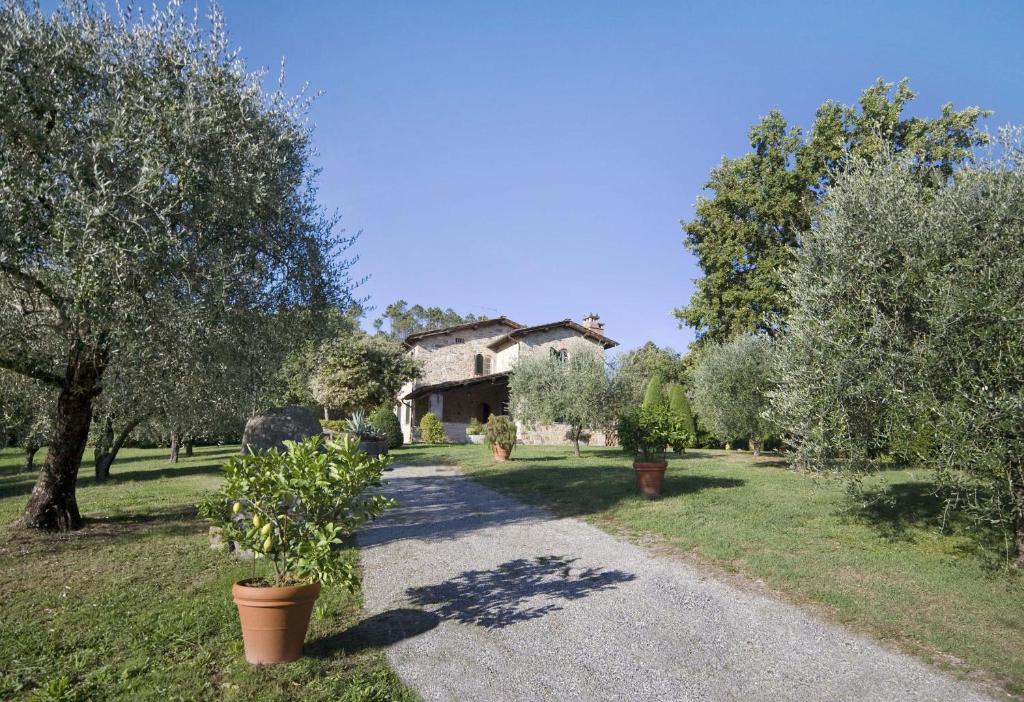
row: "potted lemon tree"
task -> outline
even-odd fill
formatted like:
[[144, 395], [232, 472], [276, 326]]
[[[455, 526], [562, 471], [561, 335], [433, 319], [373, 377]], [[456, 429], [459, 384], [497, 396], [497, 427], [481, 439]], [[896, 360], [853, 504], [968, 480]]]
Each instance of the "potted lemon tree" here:
[[670, 446], [676, 451], [692, 441], [682, 420], [667, 408], [659, 405], [639, 408], [621, 417], [618, 426], [618, 435], [620, 443], [625, 450], [634, 454], [633, 468], [635, 472], [637, 485], [641, 493], [650, 498], [659, 496], [662, 490], [667, 464], [665, 453]]
[[517, 437], [517, 431], [515, 423], [512, 418], [506, 415], [491, 415], [485, 426], [485, 433], [496, 461], [507, 461], [516, 443]]
[[338, 585], [353, 588], [359, 579], [340, 547], [342, 543], [360, 525], [375, 518], [395, 501], [378, 494], [364, 494], [367, 488], [381, 484], [381, 475], [390, 458], [371, 456], [358, 448], [357, 440], [346, 435], [336, 442], [314, 437], [299, 443], [288, 441], [284, 453], [273, 449], [257, 454], [234, 457], [224, 467], [224, 485], [200, 505], [200, 512], [220, 528], [226, 541], [253, 555], [253, 575], [234, 584], [232, 591], [239, 613], [246, 659], [252, 664], [269, 664], [294, 660], [300, 657], [310, 617], [322, 585]]

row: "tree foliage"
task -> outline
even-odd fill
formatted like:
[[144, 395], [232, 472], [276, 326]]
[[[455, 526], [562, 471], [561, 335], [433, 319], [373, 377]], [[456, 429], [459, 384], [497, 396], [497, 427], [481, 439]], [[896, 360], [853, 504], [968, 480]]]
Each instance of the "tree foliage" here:
[[374, 328], [379, 332], [400, 340], [414, 333], [447, 327], [487, 319], [487, 317], [470, 314], [462, 315], [450, 308], [426, 307], [416, 304], [410, 307], [405, 300], [399, 300], [387, 306], [381, 316], [374, 320]]
[[353, 240], [335, 233], [334, 222], [316, 206], [309, 131], [303, 118], [309, 100], [263, 93], [262, 75], [248, 73], [236, 52], [229, 50], [223, 19], [215, 10], [207, 32], [199, 22], [183, 19], [176, 4], [148, 15], [112, 16], [85, 2], [68, 2], [51, 15], [13, 0], [0, 3], [0, 282], [0, 366], [58, 389], [52, 442], [22, 520], [28, 526], [75, 529], [81, 522], [75, 498], [75, 481], [89, 431], [93, 405], [112, 366], [139, 370], [155, 358], [154, 379], [176, 355], [232, 337], [234, 354], [252, 362], [242, 368], [255, 374], [262, 368], [261, 339], [274, 339], [276, 313], [302, 306], [345, 305], [349, 299], [348, 261], [339, 256]]
[[29, 471], [34, 468], [34, 459], [37, 452], [49, 442], [51, 436], [55, 411], [56, 393], [54, 389], [36, 380], [8, 371], [0, 369], [0, 436], [0, 445], [8, 441], [22, 448], [25, 454], [24, 470]]
[[773, 411], [795, 446], [797, 462], [808, 469], [837, 472], [856, 481], [894, 460], [933, 468], [951, 508], [963, 508], [981, 520], [1015, 532], [1019, 557], [1024, 563], [1024, 354], [1024, 157], [1018, 137], [1002, 144], [1004, 157], [927, 184], [919, 176], [916, 161], [897, 155], [881, 161], [857, 161], [827, 194], [820, 227], [809, 233], [786, 284], [794, 302], [787, 335], [781, 340], [777, 363], [780, 387], [772, 395]]
[[421, 369], [402, 344], [386, 336], [372, 336], [359, 332], [343, 335], [322, 344], [316, 352], [315, 370], [309, 384], [312, 396], [319, 405], [346, 415], [356, 411], [392, 403], [402, 385], [420, 376]]
[[642, 346], [620, 355], [615, 361], [614, 381], [618, 392], [622, 395], [622, 408], [634, 407], [642, 403], [646, 389], [652, 377], [659, 375], [664, 382], [686, 384], [687, 380], [687, 370], [679, 353], [668, 347], [660, 347], [649, 341]]
[[745, 335], [721, 344], [710, 344], [701, 350], [693, 373], [691, 395], [694, 408], [709, 431], [720, 440], [749, 439], [754, 454], [758, 456], [763, 441], [770, 431], [770, 424], [764, 415], [768, 405], [768, 394], [773, 386], [771, 367], [772, 341], [765, 335]]
[[903, 116], [905, 106], [916, 97], [905, 79], [895, 86], [880, 80], [863, 92], [856, 107], [828, 101], [818, 108], [814, 124], [805, 140], [800, 129], [789, 125], [779, 111], [772, 111], [748, 132], [752, 152], [738, 158], [724, 160], [713, 170], [705, 187], [712, 195], [697, 199], [696, 218], [684, 224], [686, 247], [697, 256], [702, 273], [689, 304], [674, 311], [680, 322], [696, 328], [700, 343], [724, 341], [736, 335], [755, 332], [776, 333], [788, 315], [789, 303], [780, 275], [792, 261], [804, 233], [810, 229], [822, 195], [851, 158], [870, 160], [889, 152], [901, 153], [913, 160], [915, 173], [948, 177], [956, 166], [970, 161], [973, 148], [988, 142], [988, 134], [978, 129], [978, 122], [990, 113], [974, 106], [957, 111], [949, 104], [944, 105], [939, 116], [928, 119]]
[[613, 407], [609, 400], [612, 388], [607, 369], [602, 358], [596, 353], [581, 349], [570, 354], [567, 360], [546, 354], [538, 354], [524, 358], [515, 365], [509, 381], [510, 407], [513, 418], [528, 426], [540, 424], [563, 423], [569, 425], [569, 438], [573, 443], [575, 456], [580, 456], [579, 444], [584, 431], [603, 429], [614, 420]]

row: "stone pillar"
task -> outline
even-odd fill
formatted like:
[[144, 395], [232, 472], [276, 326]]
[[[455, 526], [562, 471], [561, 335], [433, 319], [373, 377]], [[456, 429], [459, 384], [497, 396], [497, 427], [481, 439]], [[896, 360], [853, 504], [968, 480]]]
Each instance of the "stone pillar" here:
[[429, 412], [433, 413], [439, 419], [443, 421], [444, 417], [443, 410], [444, 399], [442, 393], [431, 393], [429, 396]]

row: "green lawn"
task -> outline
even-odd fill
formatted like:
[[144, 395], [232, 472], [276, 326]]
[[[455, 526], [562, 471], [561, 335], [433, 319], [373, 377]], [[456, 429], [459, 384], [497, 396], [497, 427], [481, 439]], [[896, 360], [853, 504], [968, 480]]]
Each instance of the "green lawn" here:
[[[413, 699], [385, 664], [381, 653], [342, 633], [362, 618], [360, 596], [328, 587], [321, 596], [307, 641], [307, 656], [297, 662], [266, 669], [251, 668], [243, 659], [237, 615], [230, 594], [231, 582], [246, 575], [251, 567], [210, 549], [205, 525], [196, 518], [193, 506], [201, 494], [219, 484], [219, 465], [238, 449], [230, 446], [198, 448], [196, 456], [173, 466], [166, 463], [166, 450], [124, 450], [113, 468], [113, 481], [101, 486], [92, 485], [91, 465], [83, 467], [78, 494], [80, 507], [89, 524], [80, 532], [60, 537], [3, 530], [0, 550], [0, 699], [118, 700], [237, 699], [368, 700]], [[22, 461], [19, 451], [0, 450], [0, 524], [7, 524], [19, 514], [35, 476], [15, 473]]]
[[516, 446], [511, 463], [494, 463], [486, 446], [465, 445], [442, 447], [408, 447], [395, 454], [400, 461], [454, 463], [481, 482], [566, 515], [579, 516], [613, 532], [659, 545], [715, 569], [757, 581], [846, 625], [889, 641], [958, 674], [998, 685], [1017, 695], [1024, 693], [1024, 578], [1007, 574], [1001, 553], [978, 549], [979, 538], [997, 547], [1003, 543], [955, 524], [942, 533], [942, 505], [931, 496], [926, 476], [902, 470], [886, 473], [896, 503], [858, 508], [839, 485], [788, 470], [778, 458], [754, 459], [746, 453], [702, 450], [671, 460], [662, 500], [649, 501], [636, 496], [630, 459], [617, 449], [588, 449], [581, 459], [574, 459], [568, 447]]

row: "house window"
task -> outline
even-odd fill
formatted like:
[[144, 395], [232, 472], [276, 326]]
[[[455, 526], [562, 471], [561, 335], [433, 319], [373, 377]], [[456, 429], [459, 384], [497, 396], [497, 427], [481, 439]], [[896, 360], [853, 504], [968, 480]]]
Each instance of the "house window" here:
[[491, 374], [491, 358], [482, 354], [476, 354], [474, 360], [474, 373], [478, 376]]
[[559, 361], [565, 363], [568, 359], [568, 353], [567, 349], [557, 349], [551, 348], [550, 353], [551, 357]]
[[455, 337], [454, 339], [454, 343], [457, 344], [461, 344], [465, 343], [465, 338]]

